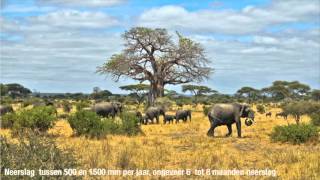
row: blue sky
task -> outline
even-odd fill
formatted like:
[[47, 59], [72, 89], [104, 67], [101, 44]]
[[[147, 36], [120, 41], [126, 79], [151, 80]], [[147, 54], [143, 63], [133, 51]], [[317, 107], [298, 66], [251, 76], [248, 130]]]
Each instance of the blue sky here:
[[[122, 33], [132, 27], [139, 26], [154, 28], [158, 27], [167, 28], [173, 35], [176, 30], [188, 37], [202, 44], [205, 50], [211, 66], [215, 69], [209, 80], [202, 83], [223, 93], [233, 93], [238, 89], [244, 86], [249, 86], [260, 88], [268, 86], [275, 80], [297, 80], [310, 85], [313, 88], [320, 89], [320, 0], [303, 1], [295, 0], [226, 0], [222, 1], [202, 0], [97, 0], [93, 1], [89, 0], [1, 0], [0, 38], [1, 46], [1, 83], [7, 83], [18, 82], [31, 89], [43, 92], [91, 92], [95, 86], [115, 92], [122, 93], [117, 87], [134, 82], [128, 78], [116, 83], [110, 79], [95, 73], [96, 67], [104, 63], [113, 54], [121, 51], [123, 42], [121, 38]], [[168, 88], [180, 91], [181, 86], [168, 86]]]

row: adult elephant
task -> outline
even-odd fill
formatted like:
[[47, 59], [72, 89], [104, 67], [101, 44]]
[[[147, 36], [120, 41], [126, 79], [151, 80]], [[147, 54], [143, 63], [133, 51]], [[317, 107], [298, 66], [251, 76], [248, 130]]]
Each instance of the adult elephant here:
[[151, 119], [152, 124], [155, 117], [156, 119], [156, 123], [159, 124], [159, 117], [161, 114], [164, 118], [165, 116], [165, 109], [161, 107], [149, 107], [145, 113], [146, 117], [145, 120], [145, 124], [147, 124], [149, 119], [150, 121]]
[[[238, 137], [241, 137], [241, 123], [240, 118], [249, 118], [251, 123], [254, 121], [254, 112], [250, 107], [249, 105], [245, 104], [233, 103], [235, 104], [218, 104], [214, 105], [210, 111], [209, 110], [208, 116], [211, 126], [208, 132], [207, 133], [208, 136], [214, 136], [214, 130], [217, 126], [226, 125], [228, 129], [228, 134], [227, 132], [226, 136], [230, 136], [232, 133], [232, 124], [235, 123], [237, 128]], [[246, 123], [247, 125], [247, 120]]]
[[13, 112], [13, 109], [11, 105], [0, 105], [0, 116], [1, 116], [7, 113]]
[[122, 107], [121, 103], [115, 102], [110, 103], [108, 102], [102, 102], [94, 105], [91, 109], [99, 115], [105, 117], [110, 117], [110, 115], [113, 119], [115, 116], [115, 115], [122, 112]]
[[183, 120], [185, 123], [189, 117], [190, 123], [191, 121], [191, 110], [178, 110], [176, 113], [176, 123], [180, 122], [179, 121], [179, 120]]

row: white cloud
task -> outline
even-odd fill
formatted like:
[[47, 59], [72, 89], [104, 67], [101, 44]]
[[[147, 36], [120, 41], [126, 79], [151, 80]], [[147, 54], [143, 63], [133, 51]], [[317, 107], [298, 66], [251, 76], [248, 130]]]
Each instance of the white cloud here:
[[138, 24], [142, 26], [155, 27], [166, 27], [170, 29], [175, 29], [190, 30], [196, 32], [213, 32], [226, 34], [243, 34], [260, 32], [270, 26], [284, 23], [307, 22], [319, 22], [320, 9], [320, 5], [319, 1], [301, 1], [294, 0], [290, 1], [274, 1], [270, 5], [263, 7], [248, 6], [239, 11], [231, 10], [207, 10], [189, 11], [182, 7], [172, 5], [153, 8], [146, 11], [138, 18]]
[[66, 5], [67, 6], [75, 6], [92, 7], [105, 7], [117, 5], [121, 4], [127, 1], [125, 0], [37, 0], [41, 3], [46, 4]]
[[258, 44], [278, 44], [279, 42], [276, 38], [272, 37], [264, 36], [254, 36], [253, 39], [254, 42]]
[[73, 10], [64, 10], [60, 11], [57, 11], [46, 14], [45, 15], [35, 16], [28, 19], [29, 23], [36, 26], [38, 25], [42, 26], [44, 25], [52, 27], [67, 28], [107, 28], [107, 27], [119, 25], [120, 23], [117, 19], [106, 14], [101, 12], [84, 12]]

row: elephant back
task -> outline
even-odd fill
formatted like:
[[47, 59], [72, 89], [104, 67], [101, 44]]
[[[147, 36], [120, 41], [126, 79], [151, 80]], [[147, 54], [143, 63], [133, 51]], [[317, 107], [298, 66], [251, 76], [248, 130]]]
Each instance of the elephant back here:
[[218, 104], [215, 104], [211, 109], [208, 114], [209, 115], [213, 117], [220, 116], [221, 113], [226, 114], [224, 115], [229, 114], [233, 114], [235, 112], [236, 106], [233, 104], [227, 104], [222, 103]]

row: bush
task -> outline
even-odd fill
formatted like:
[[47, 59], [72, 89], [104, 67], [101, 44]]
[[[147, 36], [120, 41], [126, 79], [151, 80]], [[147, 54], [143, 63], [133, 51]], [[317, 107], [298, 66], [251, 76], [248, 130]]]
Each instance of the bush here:
[[290, 124], [292, 125], [284, 126], [275, 126], [271, 134], [271, 138], [273, 141], [288, 142], [295, 144], [299, 144], [318, 137], [318, 131], [317, 127], [310, 124], [303, 124], [299, 125], [295, 124]]
[[[38, 175], [38, 169], [49, 169], [62, 170], [62, 172], [64, 168], [76, 168], [78, 164], [74, 157], [73, 153], [70, 149], [60, 150], [51, 138], [35, 136], [34, 134], [29, 134], [25, 137], [19, 136], [17, 143], [11, 143], [4, 137], [0, 136], [1, 154], [1, 177], [5, 179], [9, 178], [8, 176], [4, 176], [4, 168], [15, 169], [24, 169], [35, 170], [35, 176], [31, 179], [42, 179], [44, 178]], [[18, 176], [10, 176], [11, 179], [26, 179], [26, 177]], [[46, 179], [60, 179], [66, 177], [58, 176], [52, 177], [46, 177]], [[81, 179], [75, 176], [71, 179]]]
[[205, 116], [207, 116], [212, 107], [213, 106], [203, 106], [203, 112]]
[[120, 130], [122, 134], [126, 134], [131, 136], [132, 135], [136, 135], [141, 132], [142, 132], [139, 124], [139, 120], [135, 113], [122, 113], [120, 117], [122, 121], [122, 123], [120, 127]]
[[64, 112], [69, 113], [70, 112], [72, 108], [72, 104], [65, 100], [63, 101], [62, 101], [61, 105], [63, 109]]
[[22, 102], [22, 106], [25, 107], [29, 106], [30, 105], [39, 104], [44, 102], [39, 98], [28, 98], [26, 99]]
[[320, 114], [316, 113], [314, 113], [310, 115], [311, 120], [311, 124], [315, 125], [316, 126], [320, 126]]
[[41, 107], [36, 107], [32, 109], [28, 110], [23, 110], [21, 111], [8, 116], [13, 124], [13, 130], [16, 132], [22, 130], [29, 129], [38, 131], [43, 132], [47, 131], [50, 128], [52, 128], [56, 119], [55, 115], [56, 111], [53, 107], [47, 107], [39, 106]]
[[1, 128], [6, 128], [4, 129], [8, 128], [12, 128], [14, 123], [15, 115], [14, 113], [8, 113], [4, 115], [0, 118], [1, 121], [0, 126], [1, 124]]
[[108, 134], [116, 134], [135, 135], [141, 132], [140, 126], [138, 124], [139, 120], [134, 113], [121, 113], [121, 122], [117, 123], [114, 119], [108, 118], [100, 118], [95, 112], [82, 110], [77, 112], [73, 115], [68, 118], [71, 127], [74, 131], [76, 135], [84, 135], [93, 138], [93, 137], [100, 138]]
[[81, 110], [72, 115], [68, 118], [68, 121], [71, 127], [77, 136], [83, 135], [91, 137], [96, 137], [98, 138], [103, 136], [106, 134], [104, 126], [106, 126], [105, 125], [101, 119], [95, 112]]
[[259, 104], [258, 106], [257, 104], [257, 112], [261, 114], [265, 113], [265, 107], [263, 105]]
[[172, 101], [167, 97], [160, 97], [162, 98], [157, 98], [155, 101], [155, 105], [158, 106], [162, 107], [166, 110], [170, 109], [174, 102]]
[[90, 106], [90, 102], [86, 101], [81, 101], [77, 103], [76, 104], [76, 110], [79, 111], [86, 107], [89, 107]]

